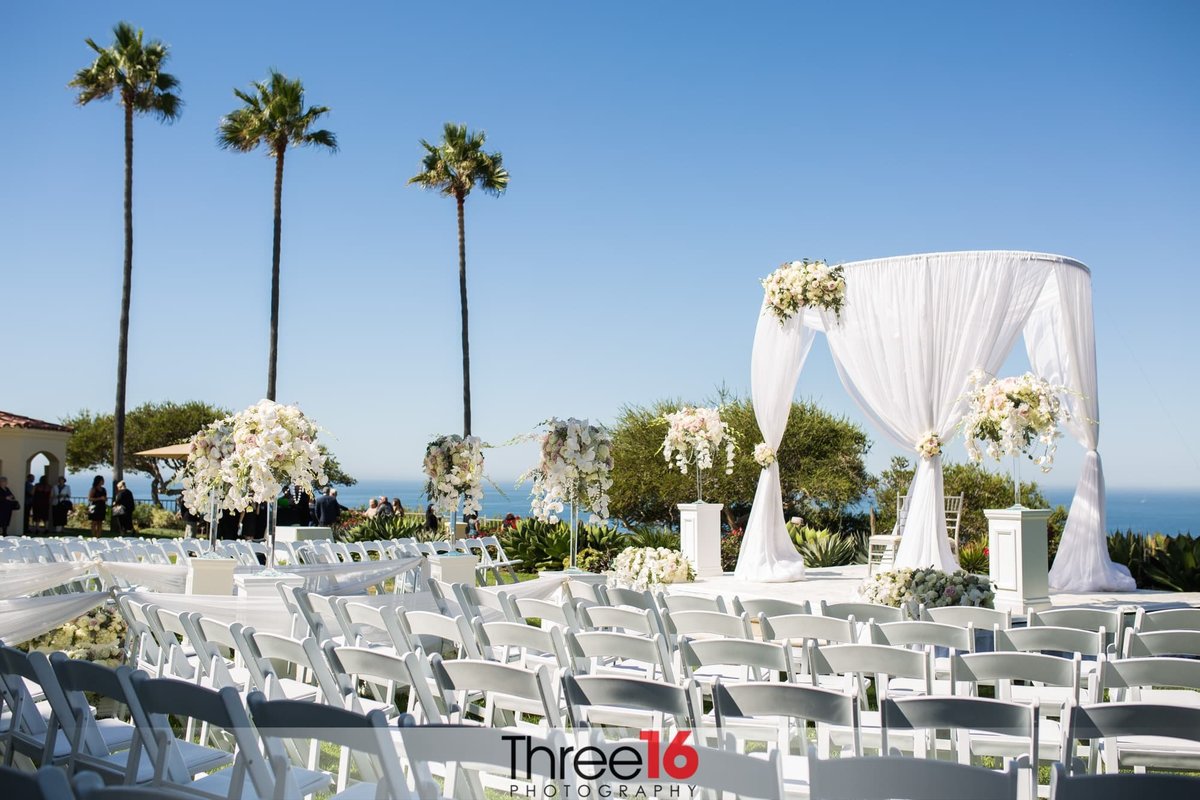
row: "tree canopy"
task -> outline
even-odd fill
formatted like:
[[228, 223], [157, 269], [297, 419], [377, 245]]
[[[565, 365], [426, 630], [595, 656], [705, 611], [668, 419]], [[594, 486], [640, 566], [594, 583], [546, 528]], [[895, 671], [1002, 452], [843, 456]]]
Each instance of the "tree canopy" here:
[[168, 46], [158, 40], [145, 41], [143, 30], [134, 28], [129, 22], [119, 22], [113, 29], [114, 43], [108, 48], [99, 46], [90, 37], [84, 41], [97, 54], [92, 64], [77, 71], [69, 86], [78, 89], [77, 102], [81, 106], [97, 100], [108, 100], [116, 94], [125, 106], [135, 112], [151, 114], [164, 121], [171, 121], [178, 117], [183, 102], [175, 91], [179, 85], [178, 78], [161, 70], [170, 55]]
[[[871, 443], [864, 431], [849, 420], [832, 415], [810, 402], [794, 402], [778, 456], [786, 516], [802, 516], [809, 524], [837, 529], [854, 524], [847, 511], [864, 496], [871, 483], [864, 459]], [[649, 406], [625, 406], [612, 429], [614, 466], [610, 502], [611, 514], [628, 525], [677, 523], [677, 504], [695, 500], [695, 478], [668, 468], [661, 451], [667, 425], [662, 416], [686, 404], [665, 399]], [[749, 399], [731, 398], [723, 402], [721, 414], [738, 444], [732, 475], [725, 475], [723, 456], [705, 476], [705, 500], [724, 503], [727, 523], [743, 525], [754, 497], [761, 469], [753, 459], [753, 447], [762, 440]]]
[[335, 152], [338, 147], [335, 134], [325, 129], [312, 130], [316, 121], [331, 110], [325, 106], [304, 106], [304, 88], [300, 79], [290, 79], [276, 70], [271, 70], [267, 80], [253, 83], [252, 93], [235, 89], [234, 94], [244, 104], [227, 115], [219, 122], [218, 143], [221, 147], [241, 152], [249, 152], [264, 144], [269, 155], [278, 157], [287, 147], [319, 146]]
[[508, 187], [509, 175], [503, 164], [502, 154], [498, 152], [485, 152], [486, 133], [482, 131], [468, 131], [467, 125], [445, 122], [442, 140], [435, 144], [424, 140], [420, 142], [425, 151], [421, 171], [407, 182], [462, 200], [469, 194], [476, 185], [489, 194], [502, 194]]

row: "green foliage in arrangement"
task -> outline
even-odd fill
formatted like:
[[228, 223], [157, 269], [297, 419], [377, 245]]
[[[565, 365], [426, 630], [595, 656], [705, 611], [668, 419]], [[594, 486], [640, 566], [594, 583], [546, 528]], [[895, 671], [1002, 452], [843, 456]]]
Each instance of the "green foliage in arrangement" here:
[[[777, 454], [787, 516], [800, 515], [812, 524], [835, 529], [862, 525], [845, 511], [864, 496], [871, 482], [863, 459], [871, 444], [865, 432], [849, 420], [832, 415], [809, 402], [794, 402], [782, 444]], [[685, 404], [679, 401], [665, 400], [646, 406], [625, 406], [613, 426], [614, 484], [609, 493], [611, 514], [630, 528], [645, 524], [670, 525], [678, 524], [677, 504], [695, 500], [695, 474], [683, 475], [668, 468], [661, 451], [667, 425], [661, 417]], [[749, 399], [722, 396], [712, 403], [722, 405], [721, 417], [728, 425], [739, 448], [731, 476], [725, 474], [722, 462], [704, 475], [704, 499], [725, 504], [729, 525], [748, 514], [761, 470], [753, 458], [753, 448], [762, 440]]]
[[788, 525], [789, 534], [808, 567], [833, 567], [865, 562], [867, 553], [865, 536], [860, 534], [843, 534], [822, 529], [816, 529], [806, 526]]
[[[1013, 501], [1012, 476], [999, 472], [993, 472], [977, 464], [961, 463], [944, 464], [944, 483], [946, 496], [964, 494], [964, 509], [959, 533], [960, 543], [987, 538], [987, 520], [983, 513], [984, 509], [1010, 507]], [[876, 531], [891, 531], [896, 521], [897, 497], [907, 493], [915, 472], [907, 458], [895, 457], [888, 468], [876, 478], [875, 494], [877, 514]], [[1045, 508], [1048, 504], [1035, 482], [1021, 482], [1021, 500], [1024, 505], [1033, 508]]]
[[[580, 551], [577, 556], [577, 566], [582, 570], [595, 573], [601, 573], [610, 570], [615, 557], [613, 553], [600, 551], [589, 547]], [[564, 566], [569, 566], [569, 558], [564, 562]]]

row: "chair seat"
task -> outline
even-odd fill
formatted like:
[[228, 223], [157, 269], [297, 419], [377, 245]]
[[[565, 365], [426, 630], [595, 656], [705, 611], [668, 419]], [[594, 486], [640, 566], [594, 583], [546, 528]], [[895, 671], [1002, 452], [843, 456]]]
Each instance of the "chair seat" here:
[[[330, 773], [297, 767], [292, 765], [291, 773], [302, 795], [309, 795], [326, 790], [334, 783]], [[230, 795], [230, 786], [233, 770], [225, 769], [205, 776], [187, 785], [187, 789], [198, 790], [218, 796], [226, 797]], [[267, 800], [260, 797], [247, 775], [241, 796], [243, 800]]]
[[1200, 770], [1200, 743], [1192, 743], [1169, 737], [1147, 736], [1136, 736], [1132, 737], [1119, 737], [1115, 740], [1119, 767], [1154, 767], [1192, 771]]
[[376, 800], [378, 788], [377, 784], [366, 782], [359, 782], [349, 787], [344, 791], [330, 797], [329, 800]]
[[[176, 740], [175, 745], [189, 773], [193, 775], [214, 770], [232, 763], [233, 757], [231, 753], [218, 749], [183, 741]], [[100, 757], [84, 757], [79, 760], [84, 764], [103, 769], [106, 764], [113, 774], [124, 775], [128, 767], [129, 751], [123, 751]], [[139, 760], [135, 783], [142, 784], [150, 782], [154, 775], [154, 764], [143, 749]]]
[[[982, 732], [971, 732], [970, 737], [970, 746], [972, 754], [1012, 758], [1022, 755], [1028, 754], [1028, 741], [1022, 737]], [[1039, 750], [1039, 760], [1057, 760], [1061, 759], [1062, 739], [1062, 724], [1056, 720], [1043, 718], [1039, 722], [1038, 746]]]

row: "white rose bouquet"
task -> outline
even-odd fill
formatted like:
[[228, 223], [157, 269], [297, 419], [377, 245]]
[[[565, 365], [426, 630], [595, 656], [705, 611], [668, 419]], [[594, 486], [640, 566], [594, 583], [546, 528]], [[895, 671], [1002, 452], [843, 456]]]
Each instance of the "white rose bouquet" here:
[[478, 437], [472, 436], [447, 435], [438, 437], [428, 444], [423, 465], [427, 480], [425, 492], [430, 501], [440, 513], [449, 514], [457, 511], [461, 497], [464, 515], [478, 515], [481, 510], [483, 493], [482, 486], [484, 460], [483, 453], [483, 444]]
[[830, 310], [839, 315], [844, 303], [845, 295], [844, 269], [840, 266], [831, 267], [823, 261], [810, 261], [806, 259], [783, 264], [762, 281], [768, 305], [782, 325], [806, 307]]
[[613, 465], [610, 434], [601, 426], [590, 424], [588, 420], [552, 418], [543, 424], [545, 429], [540, 438], [540, 457], [538, 466], [521, 476], [519, 483], [533, 479], [531, 511], [540, 520], [557, 523], [567, 503], [574, 503], [591, 510], [591, 522], [600, 522], [608, 518], [608, 490], [612, 484], [611, 472]]
[[1005, 456], [1017, 456], [1040, 446], [1041, 451], [1028, 457], [1045, 472], [1049, 472], [1052, 467], [1058, 439], [1061, 435], [1057, 426], [1070, 415], [1059, 396], [1067, 390], [1028, 373], [1019, 377], [989, 378], [980, 370], [971, 374], [969, 391], [965, 394], [970, 408], [961, 423], [969, 456], [974, 463], [983, 459], [978, 443], [985, 442], [987, 454], [998, 461]]
[[675, 583], [690, 582], [694, 580], [694, 569], [692, 564], [680, 551], [666, 548], [642, 547], [628, 547], [617, 556], [613, 563], [616, 583], [634, 589], [643, 590], [651, 586]]
[[753, 455], [754, 459], [764, 470], [777, 461], [777, 455], [776, 451], [764, 442], [756, 444]]
[[861, 585], [858, 592], [862, 601], [897, 607], [913, 602], [929, 607], [958, 606], [970, 606], [993, 607], [994, 591], [987, 577], [964, 572], [960, 570], [950, 573], [931, 568], [921, 569], [902, 568], [873, 574]]

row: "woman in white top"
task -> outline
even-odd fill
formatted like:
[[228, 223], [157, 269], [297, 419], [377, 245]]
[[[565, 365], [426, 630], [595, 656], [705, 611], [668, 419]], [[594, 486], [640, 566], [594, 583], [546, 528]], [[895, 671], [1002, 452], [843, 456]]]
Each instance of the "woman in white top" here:
[[62, 532], [67, 524], [68, 516], [72, 508], [71, 491], [65, 477], [59, 476], [56, 485], [52, 490], [51, 503], [54, 532]]

